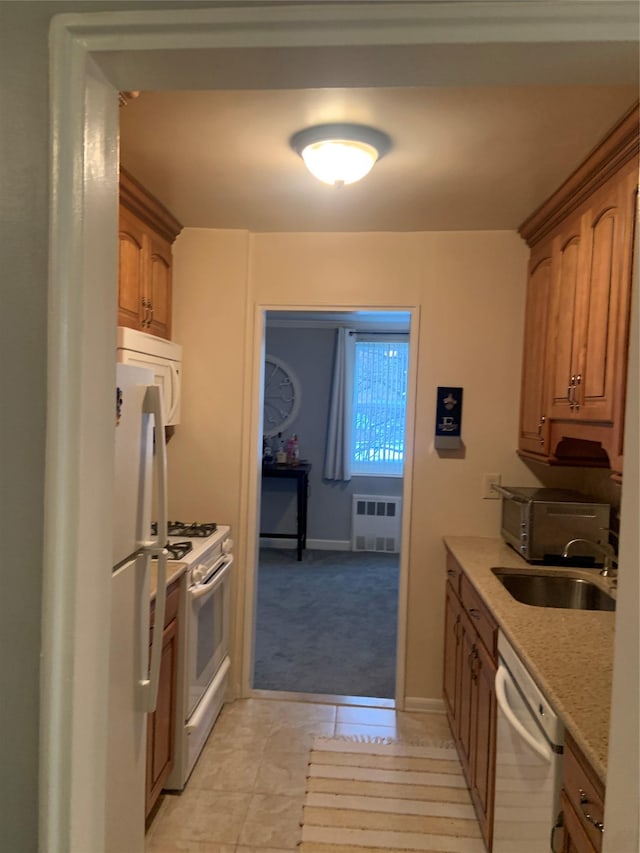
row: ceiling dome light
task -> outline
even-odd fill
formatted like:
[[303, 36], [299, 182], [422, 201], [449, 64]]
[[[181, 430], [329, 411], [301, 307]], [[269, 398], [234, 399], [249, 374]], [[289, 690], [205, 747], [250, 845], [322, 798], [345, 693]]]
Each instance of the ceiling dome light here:
[[377, 160], [391, 148], [391, 140], [386, 134], [373, 128], [355, 124], [326, 124], [305, 129], [293, 135], [290, 141], [291, 147], [301, 156], [310, 172], [323, 183], [339, 187], [358, 181], [368, 174]]

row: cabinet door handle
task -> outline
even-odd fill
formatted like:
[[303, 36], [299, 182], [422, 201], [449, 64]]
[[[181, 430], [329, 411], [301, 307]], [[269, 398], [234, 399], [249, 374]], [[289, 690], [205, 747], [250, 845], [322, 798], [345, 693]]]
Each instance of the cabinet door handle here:
[[479, 610], [475, 608], [470, 608], [468, 612], [471, 617], [477, 620], [481, 620], [481, 614]]
[[451, 569], [447, 569], [447, 573], [448, 577], [455, 577], [456, 575], [456, 574], [455, 570]]
[[588, 813], [587, 808], [589, 804], [589, 800], [585, 791], [580, 788], [579, 791], [579, 800], [584, 818], [603, 834], [604, 830], [604, 826], [603, 822], [596, 820]]
[[574, 389], [576, 377], [571, 375], [570, 382], [567, 388], [567, 398], [569, 403], [569, 407], [573, 410], [575, 403], [573, 396], [574, 394]]
[[546, 416], [542, 415], [540, 419], [537, 432], [539, 437], [539, 443], [544, 446], [545, 440], [542, 434], [543, 427], [546, 422]]
[[149, 310], [150, 304], [145, 297], [142, 300], [142, 306], [144, 310], [144, 316], [143, 314], [142, 324], [143, 328], [149, 327]]
[[582, 377], [581, 374], [577, 374], [575, 378], [573, 397], [574, 407], [577, 411], [580, 407], [580, 402], [576, 398], [576, 392], [577, 386], [581, 385], [581, 381]]
[[150, 300], [148, 301], [149, 315], [148, 326], [150, 327], [153, 321], [154, 314], [154, 310], [152, 302]]

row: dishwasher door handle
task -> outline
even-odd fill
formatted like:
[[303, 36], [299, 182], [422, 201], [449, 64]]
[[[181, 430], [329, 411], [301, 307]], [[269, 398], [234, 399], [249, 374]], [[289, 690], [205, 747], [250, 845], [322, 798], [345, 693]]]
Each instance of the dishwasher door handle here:
[[552, 752], [544, 740], [538, 740], [526, 729], [514, 713], [508, 702], [506, 691], [506, 682], [509, 677], [508, 672], [504, 666], [500, 665], [497, 671], [495, 679], [495, 689], [497, 702], [500, 709], [508, 722], [522, 740], [524, 740], [539, 757], [549, 763], [552, 759]]

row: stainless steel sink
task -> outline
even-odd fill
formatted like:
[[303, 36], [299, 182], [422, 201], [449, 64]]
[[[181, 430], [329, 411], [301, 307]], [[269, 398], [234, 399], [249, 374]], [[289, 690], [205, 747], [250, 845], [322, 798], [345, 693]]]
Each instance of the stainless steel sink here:
[[532, 606], [587, 610], [614, 611], [616, 606], [615, 599], [604, 590], [587, 579], [559, 573], [540, 574], [499, 567], [491, 569], [494, 574], [516, 601]]

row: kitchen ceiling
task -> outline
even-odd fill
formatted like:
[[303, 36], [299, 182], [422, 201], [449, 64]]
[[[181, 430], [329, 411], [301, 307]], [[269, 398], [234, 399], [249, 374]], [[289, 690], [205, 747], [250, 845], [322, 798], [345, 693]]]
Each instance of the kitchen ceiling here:
[[[246, 229], [253, 232], [288, 231], [394, 231], [515, 229], [563, 181], [638, 97], [638, 86], [525, 86], [349, 88], [143, 92], [120, 109], [121, 163], [187, 227]], [[290, 149], [288, 141], [293, 132], [314, 124], [338, 121], [358, 122], [380, 128], [392, 137], [392, 149], [362, 182], [338, 189], [321, 184], [308, 173], [300, 158]]]

